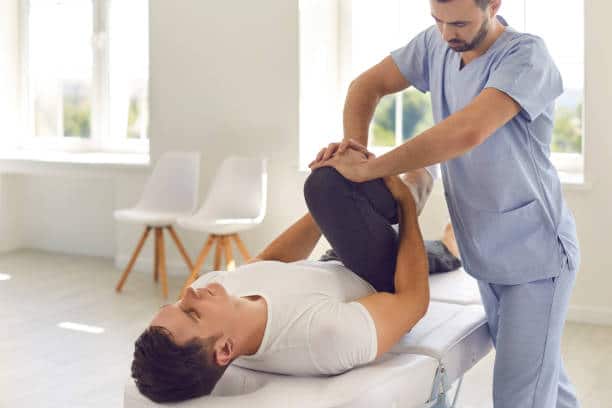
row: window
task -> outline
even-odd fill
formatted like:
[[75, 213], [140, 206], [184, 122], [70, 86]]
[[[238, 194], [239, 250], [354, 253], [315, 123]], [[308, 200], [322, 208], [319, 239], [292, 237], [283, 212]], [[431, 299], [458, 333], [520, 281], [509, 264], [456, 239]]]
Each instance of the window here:
[[[563, 76], [565, 92], [557, 99], [552, 147], [553, 161], [559, 170], [576, 181], [575, 175], [582, 174], [584, 81], [584, 21], [583, 0], [567, 0], [562, 8], [556, 7], [552, 0], [523, 0], [503, 3], [499, 13], [514, 29], [535, 34], [544, 39]], [[327, 122], [327, 129], [333, 129], [341, 137], [341, 107], [349, 82], [361, 73], [387, 56], [390, 51], [406, 44], [419, 33], [434, 23], [430, 13], [429, 3], [425, 1], [417, 3], [399, 0], [338, 0], [336, 9], [338, 24], [336, 42], [340, 51], [337, 63], [338, 72], [334, 79], [339, 81], [340, 99], [336, 113], [340, 120]], [[383, 98], [376, 109], [370, 128], [370, 149], [379, 154], [403, 142], [433, 125], [430, 97], [411, 87], [403, 92]], [[308, 148], [320, 136], [300, 132], [301, 144], [308, 147], [301, 150], [302, 165], [309, 162], [318, 149], [330, 141], [330, 133], [325, 131], [325, 138], [314, 147]], [[309, 58], [302, 56], [301, 72], [309, 73], [320, 60], [311, 54]], [[302, 26], [306, 17], [301, 14], [301, 43], [307, 34]], [[313, 4], [319, 0], [301, 0], [306, 4]], [[554, 19], [550, 19], [550, 11], [556, 9]], [[321, 121], [324, 116], [319, 114], [315, 120]], [[304, 137], [310, 141], [303, 142]]]
[[[353, 1], [351, 20], [352, 44], [352, 67], [345, 69], [354, 77], [389, 55], [390, 51], [404, 45], [422, 31], [433, 24], [428, 1], [424, 2], [421, 7], [407, 2], [395, 0], [384, 0], [380, 5], [370, 1]], [[397, 94], [384, 97], [379, 103], [370, 126], [370, 148], [379, 154], [401, 143], [434, 125], [430, 97], [411, 87]], [[379, 24], [372, 24], [375, 20]]]
[[23, 136], [19, 142], [22, 147], [98, 151], [148, 151], [148, 0], [22, 0], [22, 80]]

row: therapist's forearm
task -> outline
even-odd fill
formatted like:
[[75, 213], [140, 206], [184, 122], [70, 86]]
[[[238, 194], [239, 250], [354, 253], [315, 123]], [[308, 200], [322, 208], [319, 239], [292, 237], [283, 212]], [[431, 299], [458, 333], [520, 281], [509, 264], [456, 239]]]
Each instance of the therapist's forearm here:
[[344, 139], [352, 138], [366, 147], [368, 143], [369, 125], [379, 102], [381, 97], [373, 88], [366, 83], [357, 79], [351, 83], [346, 98], [343, 113], [343, 121]]
[[478, 145], [481, 141], [472, 124], [468, 122], [467, 118], [454, 118], [452, 116], [437, 125], [381, 156], [367, 163], [367, 180], [399, 174], [449, 160], [461, 155]]

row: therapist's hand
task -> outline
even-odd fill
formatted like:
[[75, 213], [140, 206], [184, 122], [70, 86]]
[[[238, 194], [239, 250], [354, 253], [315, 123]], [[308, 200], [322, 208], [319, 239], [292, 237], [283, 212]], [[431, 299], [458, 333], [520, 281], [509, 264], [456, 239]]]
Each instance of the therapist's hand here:
[[311, 169], [318, 163], [328, 160], [338, 153], [343, 153], [349, 149], [353, 149], [364, 153], [368, 157], [374, 155], [368, 151], [366, 147], [361, 144], [353, 139], [346, 139], [341, 142], [337, 143], [331, 143], [326, 147], [320, 150], [315, 159], [308, 165]]
[[371, 153], [366, 154], [364, 153], [350, 148], [341, 153], [337, 152], [334, 156], [327, 160], [318, 162], [309, 167], [313, 170], [322, 167], [333, 167], [346, 178], [355, 182], [364, 182], [370, 180], [367, 163], [376, 156]]

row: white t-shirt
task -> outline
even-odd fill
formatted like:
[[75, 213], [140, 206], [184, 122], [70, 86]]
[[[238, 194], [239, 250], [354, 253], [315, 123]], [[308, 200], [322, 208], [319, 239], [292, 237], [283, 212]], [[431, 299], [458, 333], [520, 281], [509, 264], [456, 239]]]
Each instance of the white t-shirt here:
[[242, 266], [234, 271], [209, 272], [198, 279], [191, 286], [202, 287], [211, 282], [219, 282], [231, 294], [237, 296], [261, 295], [267, 303], [268, 313], [266, 327], [260, 347], [255, 355], [241, 357], [233, 361], [235, 365], [260, 371], [294, 375], [324, 375], [337, 374], [374, 360], [377, 353], [377, 339], [375, 325], [369, 313], [364, 306], [354, 300], [376, 292], [371, 285], [338, 262], [301, 261], [292, 263], [273, 261], [262, 261]]

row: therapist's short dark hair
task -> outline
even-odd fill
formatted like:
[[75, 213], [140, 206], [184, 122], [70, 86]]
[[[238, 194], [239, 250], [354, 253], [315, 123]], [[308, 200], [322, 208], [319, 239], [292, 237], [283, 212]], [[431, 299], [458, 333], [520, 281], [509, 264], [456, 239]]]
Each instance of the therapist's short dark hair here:
[[183, 345], [177, 345], [172, 339], [172, 335], [166, 328], [157, 326], [150, 326], [139, 337], [135, 343], [135, 348], [131, 371], [137, 387], [142, 394], [155, 402], [177, 402], [210, 394], [228, 366], [220, 366], [214, 360], [213, 346], [217, 338], [213, 337], [203, 339], [195, 338]]
[[[480, 9], [485, 10], [488, 5], [489, 5], [490, 1], [491, 0], [475, 0], [475, 2]], [[436, 1], [441, 2], [443, 2], [441, 3], [453, 1], [451, 0], [438, 0]]]

